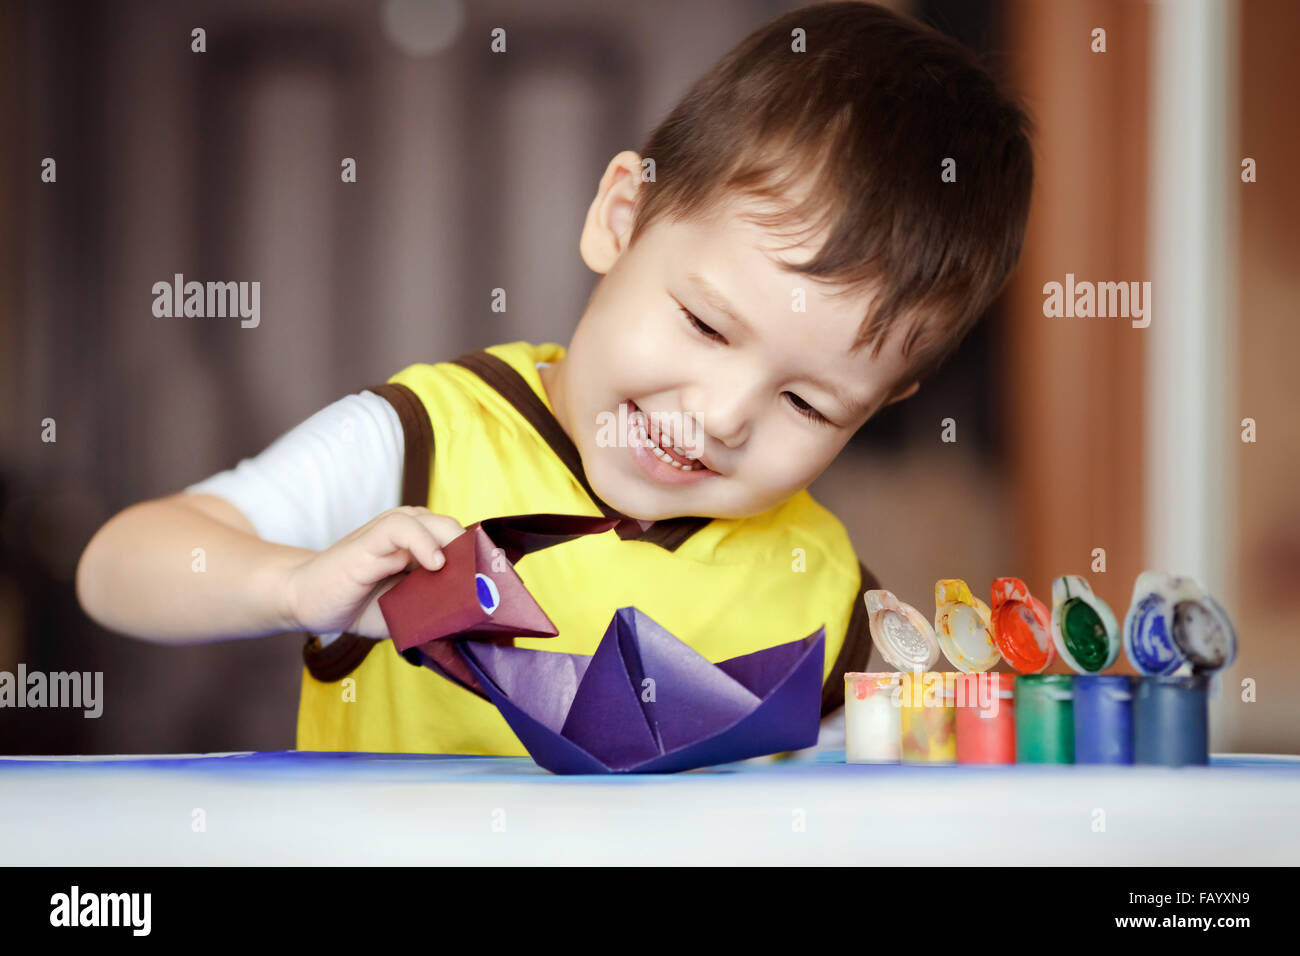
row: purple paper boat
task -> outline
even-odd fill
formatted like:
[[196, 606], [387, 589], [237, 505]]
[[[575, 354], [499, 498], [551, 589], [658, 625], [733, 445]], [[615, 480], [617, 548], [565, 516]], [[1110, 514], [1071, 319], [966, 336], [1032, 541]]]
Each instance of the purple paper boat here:
[[824, 627], [805, 638], [712, 664], [636, 607], [619, 608], [592, 656], [455, 640], [466, 663], [537, 764], [557, 774], [586, 774], [674, 772], [811, 746], [818, 741], [824, 657]]

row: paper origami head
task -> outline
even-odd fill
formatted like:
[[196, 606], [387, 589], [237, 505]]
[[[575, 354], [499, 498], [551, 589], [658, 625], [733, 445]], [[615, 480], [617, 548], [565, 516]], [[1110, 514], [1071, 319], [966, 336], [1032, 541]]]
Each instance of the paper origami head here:
[[437, 572], [418, 567], [378, 600], [395, 647], [414, 663], [425, 665], [482, 697], [488, 697], [449, 638], [462, 637], [511, 646], [515, 637], [552, 637], [559, 632], [527, 590], [512, 565], [524, 555], [584, 535], [613, 529], [624, 519], [550, 514], [537, 514], [491, 518], [474, 524], [443, 548], [445, 563]]
[[815, 745], [818, 737], [824, 650], [824, 627], [805, 638], [712, 664], [634, 606], [618, 609], [593, 656], [500, 646], [484, 642], [457, 641], [472, 672], [539, 766], [557, 773], [673, 772]]

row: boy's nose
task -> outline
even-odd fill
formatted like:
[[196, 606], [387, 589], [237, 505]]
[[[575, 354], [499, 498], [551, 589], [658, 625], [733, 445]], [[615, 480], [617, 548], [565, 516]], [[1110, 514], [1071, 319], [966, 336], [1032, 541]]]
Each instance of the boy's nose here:
[[687, 410], [694, 413], [701, 431], [710, 438], [733, 450], [747, 439], [754, 411], [756, 396], [753, 390], [739, 389], [718, 383], [711, 388], [698, 390], [698, 401], [694, 405], [686, 404]]

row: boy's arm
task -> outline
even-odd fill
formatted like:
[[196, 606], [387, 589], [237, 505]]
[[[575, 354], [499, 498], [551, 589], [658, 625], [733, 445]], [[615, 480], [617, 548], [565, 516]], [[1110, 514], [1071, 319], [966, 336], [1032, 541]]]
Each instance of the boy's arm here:
[[214, 495], [181, 493], [132, 505], [113, 517], [93, 536], [81, 556], [76, 573], [76, 594], [87, 615], [106, 628], [160, 643], [184, 644], [231, 638], [262, 636], [296, 629], [285, 584], [290, 571], [314, 554], [306, 549], [270, 543], [260, 539], [245, 516], [230, 503]]
[[[412, 444], [402, 409], [420, 404], [403, 386], [383, 384], [340, 399], [281, 436], [258, 455], [177, 494], [135, 505], [114, 516], [87, 544], [77, 570], [77, 596], [87, 614], [107, 628], [158, 643], [192, 643], [306, 630], [323, 636], [346, 630], [378, 640], [389, 636], [377, 599], [406, 571], [419, 564], [433, 571], [442, 566], [441, 548], [465, 530], [456, 519], [426, 509], [432, 439]], [[398, 505], [399, 495], [419, 505]]]

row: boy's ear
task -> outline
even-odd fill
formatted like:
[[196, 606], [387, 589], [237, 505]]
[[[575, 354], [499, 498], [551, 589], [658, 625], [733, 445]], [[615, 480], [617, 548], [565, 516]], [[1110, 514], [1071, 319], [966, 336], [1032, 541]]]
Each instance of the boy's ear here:
[[614, 156], [601, 179], [597, 193], [588, 211], [580, 239], [580, 253], [584, 261], [593, 271], [603, 275], [607, 273], [624, 249], [632, 228], [635, 203], [641, 175], [641, 158], [635, 151], [625, 150]]
[[910, 385], [898, 391], [884, 403], [887, 405], [895, 403], [911, 396], [919, 390], [919, 381], [913, 381]]

